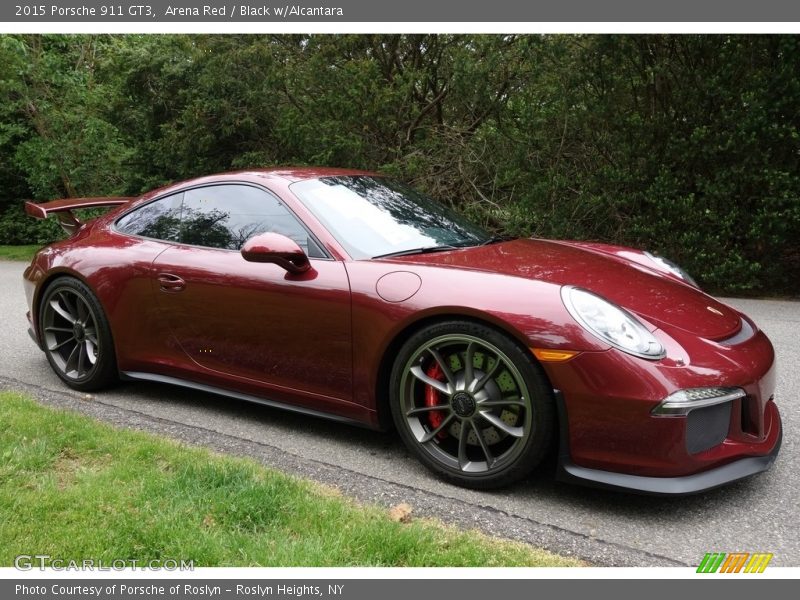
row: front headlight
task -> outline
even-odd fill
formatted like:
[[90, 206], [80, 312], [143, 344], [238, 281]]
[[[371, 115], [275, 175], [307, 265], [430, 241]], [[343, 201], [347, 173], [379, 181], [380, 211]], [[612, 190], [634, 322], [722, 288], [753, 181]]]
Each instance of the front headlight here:
[[683, 269], [673, 262], [665, 258], [654, 255], [648, 251], [643, 253], [652, 261], [658, 265], [664, 270], [668, 271], [679, 278], [685, 281], [694, 287], [699, 288], [699, 286], [695, 280]]
[[586, 290], [571, 286], [564, 286], [561, 290], [562, 299], [567, 309], [576, 321], [588, 331], [603, 341], [627, 353], [639, 357], [654, 360], [665, 357], [665, 349], [651, 332], [635, 317], [620, 307]]

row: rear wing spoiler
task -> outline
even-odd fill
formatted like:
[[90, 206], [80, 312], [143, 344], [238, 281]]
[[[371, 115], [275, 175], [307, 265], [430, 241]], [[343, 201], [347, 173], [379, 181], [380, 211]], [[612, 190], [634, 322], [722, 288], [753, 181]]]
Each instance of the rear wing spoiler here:
[[43, 203], [25, 202], [25, 211], [28, 215], [38, 219], [46, 219], [51, 213], [56, 215], [62, 228], [70, 235], [74, 235], [79, 230], [83, 224], [72, 212], [72, 210], [88, 208], [111, 207], [125, 204], [134, 199], [133, 197], [97, 197], [95, 198], [73, 198], [61, 199]]

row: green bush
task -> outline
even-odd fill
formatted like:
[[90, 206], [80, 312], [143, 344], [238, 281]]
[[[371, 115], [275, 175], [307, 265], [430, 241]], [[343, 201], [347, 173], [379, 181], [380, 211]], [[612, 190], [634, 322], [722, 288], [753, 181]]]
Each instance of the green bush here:
[[0, 243], [6, 245], [46, 244], [63, 237], [63, 231], [55, 219], [37, 220], [26, 215], [21, 207], [11, 207], [0, 215]]
[[20, 198], [136, 194], [167, 182], [227, 169], [304, 163], [369, 168], [402, 177], [493, 228], [520, 235], [596, 240], [648, 248], [679, 262], [713, 292], [800, 294], [800, 40], [799, 36], [668, 35], [604, 36], [458, 35], [0, 36], [0, 114], [0, 243], [40, 242], [53, 236], [54, 225], [19, 222]]

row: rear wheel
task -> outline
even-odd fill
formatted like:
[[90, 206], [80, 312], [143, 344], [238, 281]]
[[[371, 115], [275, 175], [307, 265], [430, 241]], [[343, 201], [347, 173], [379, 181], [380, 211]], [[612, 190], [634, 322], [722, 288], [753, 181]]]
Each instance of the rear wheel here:
[[505, 335], [485, 325], [466, 321], [449, 321], [426, 327], [410, 338], [403, 346], [394, 365], [390, 383], [391, 405], [394, 421], [406, 445], [428, 468], [456, 484], [476, 488], [492, 488], [509, 484], [526, 476], [538, 465], [550, 446], [554, 424], [552, 392], [538, 366], [534, 364], [524, 348]]
[[99, 302], [88, 286], [73, 277], [61, 277], [53, 282], [46, 290], [40, 306], [40, 327], [43, 349], [52, 368], [61, 379], [72, 388], [83, 391], [95, 390], [107, 386], [117, 379], [116, 363], [113, 342], [107, 320]]

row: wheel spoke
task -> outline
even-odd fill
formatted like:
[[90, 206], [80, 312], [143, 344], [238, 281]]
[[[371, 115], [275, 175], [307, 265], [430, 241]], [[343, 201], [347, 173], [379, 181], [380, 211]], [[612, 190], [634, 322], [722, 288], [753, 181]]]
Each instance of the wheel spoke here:
[[[73, 315], [66, 309], [62, 307], [58, 299], [58, 298], [53, 298], [50, 302], [50, 306], [57, 314], [73, 325], [76, 321]], [[59, 293], [59, 299], [64, 297]]]
[[424, 444], [430, 441], [435, 438], [435, 436], [447, 426], [448, 426], [454, 417], [454, 413], [451, 412], [436, 428], [431, 431], [426, 433], [419, 441]]
[[429, 353], [433, 356], [446, 378], [451, 388], [455, 389], [455, 379], [452, 372], [446, 362], [439, 353], [438, 351], [433, 348], [428, 348]]
[[479, 413], [481, 417], [497, 428], [509, 435], [514, 437], [521, 438], [524, 436], [524, 427], [517, 427], [509, 425], [496, 415], [487, 411], [480, 411]]
[[459, 467], [465, 471], [470, 462], [467, 455], [468, 444], [467, 441], [470, 426], [469, 421], [463, 420], [461, 424], [458, 449], [458, 461]]
[[470, 391], [473, 393], [477, 392], [482, 389], [489, 380], [492, 379], [498, 370], [501, 364], [501, 360], [496, 356], [495, 362], [491, 369], [484, 374], [481, 379], [474, 383], [474, 385], [470, 386]]
[[486, 442], [483, 435], [481, 428], [473, 421], [471, 421], [472, 427], [477, 437], [482, 450], [486, 458], [487, 470], [492, 468], [495, 461], [495, 459]]
[[528, 405], [517, 395], [505, 397], [499, 400], [485, 400], [479, 403], [480, 409], [492, 407], [518, 406], [524, 408]]
[[89, 318], [90, 314], [86, 305], [83, 299], [76, 297], [75, 303], [76, 307], [77, 320], [82, 324], [85, 325]]
[[92, 342], [97, 347], [98, 343], [96, 332], [94, 328], [85, 328], [84, 332], [86, 339]]
[[72, 334], [73, 332], [73, 328], [61, 327], [51, 326], [47, 326], [44, 328], [46, 332], [66, 332]]
[[465, 371], [464, 376], [464, 380], [467, 386], [469, 387], [474, 377], [474, 366], [475, 342], [470, 342], [467, 346], [465, 354], [465, 363], [464, 367]]
[[63, 292], [59, 292], [58, 297], [62, 300], [64, 309], [71, 315], [74, 320], [77, 320], [77, 300], [73, 300], [70, 294]]
[[409, 370], [416, 378], [430, 386], [445, 394], [450, 395], [452, 392], [451, 384], [442, 382], [431, 377], [426, 374], [419, 365], [415, 365]]
[[77, 377], [81, 377], [85, 370], [84, 366], [86, 357], [86, 349], [84, 343], [79, 343], [78, 346], [77, 373]]
[[67, 374], [72, 371], [77, 369], [76, 365], [79, 353], [81, 344], [76, 343], [75, 347], [71, 351], [65, 363], [64, 369], [64, 373]]
[[417, 407], [410, 410], [406, 412], [406, 416], [408, 417], [433, 411], [450, 410], [447, 405], [436, 405], [430, 406]]
[[67, 344], [71, 342], [76, 342], [76, 341], [73, 337], [69, 337], [63, 341], [56, 344], [52, 346], [48, 346], [48, 351], [53, 352], [57, 350]]
[[93, 342], [87, 338], [84, 342], [85, 347], [85, 351], [86, 357], [91, 365], [95, 365], [97, 358], [95, 351], [96, 348]]

